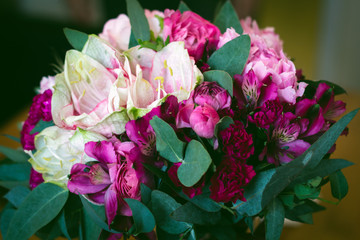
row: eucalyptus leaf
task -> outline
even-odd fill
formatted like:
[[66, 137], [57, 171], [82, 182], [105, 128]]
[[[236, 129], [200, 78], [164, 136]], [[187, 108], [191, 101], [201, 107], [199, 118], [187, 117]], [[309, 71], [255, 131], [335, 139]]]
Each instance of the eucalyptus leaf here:
[[41, 228], [47, 224], [56, 217], [63, 207], [68, 197], [69, 192], [66, 190], [56, 185], [49, 183], [42, 183], [31, 192], [25, 199], [16, 212], [10, 223], [10, 225], [7, 233], [5, 239], [17, 240], [28, 239], [36, 232]]
[[129, 49], [138, 45], [140, 44], [138, 42], [134, 35], [133, 31], [131, 31], [129, 42], [129, 46], [128, 47]]
[[184, 158], [185, 143], [179, 140], [176, 135], [172, 127], [160, 118], [156, 116], [150, 121], [150, 123], [156, 134], [156, 148], [160, 155], [166, 159], [172, 162], [182, 162]]
[[149, 209], [142, 203], [138, 200], [129, 198], [124, 199], [129, 206], [132, 211], [133, 221], [134, 219], [135, 230], [134, 235], [136, 235], [140, 233], [147, 233], [152, 231], [155, 227], [155, 220], [153, 215]]
[[97, 212], [94, 208], [99, 207], [92, 204], [81, 195], [79, 193], [79, 196], [86, 212], [91, 219], [102, 229], [112, 233], [122, 233], [112, 229], [104, 222], [105, 210], [102, 206], [103, 212], [102, 210], [100, 215], [98, 211]]
[[287, 209], [285, 215], [285, 217], [291, 220], [296, 221], [307, 223], [311, 223], [312, 221], [312, 213], [313, 213], [324, 210], [326, 208], [322, 206], [317, 204], [313, 201], [307, 199], [305, 200], [304, 200], [303, 204], [297, 206], [292, 209]]
[[146, 205], [148, 205], [150, 203], [151, 199], [151, 194], [152, 190], [147, 186], [145, 184], [141, 183], [140, 187], [141, 195], [141, 201]]
[[184, 1], [180, 1], [178, 8], [178, 10], [182, 13], [186, 11], [192, 11], [190, 9]]
[[241, 26], [240, 21], [236, 12], [236, 11], [229, 0], [227, 0], [223, 5], [218, 13], [215, 18], [214, 23], [220, 30], [223, 34], [225, 32], [227, 28], [233, 27], [235, 31], [239, 34], [243, 34], [243, 30]]
[[26, 197], [30, 192], [30, 189], [24, 186], [18, 186], [13, 188], [3, 197], [5, 198], [14, 206], [17, 208], [18, 208]]
[[1, 222], [0, 228], [2, 236], [6, 236], [9, 226], [10, 223], [12, 219], [15, 214], [16, 210], [12, 208], [8, 208], [10, 209], [4, 209], [2, 210], [0, 222]]
[[212, 54], [208, 61], [210, 67], [215, 70], [221, 70], [225, 71], [231, 75], [229, 76], [233, 76], [236, 74], [241, 74], [246, 63], [249, 55], [250, 47], [250, 37], [247, 35], [242, 35], [228, 42], [223, 46]]
[[6, 164], [1, 164], [0, 167], [0, 180], [3, 181], [28, 181], [30, 176], [31, 165], [27, 162], [26, 163]]
[[17, 150], [9, 148], [4, 146], [0, 146], [0, 153], [4, 154], [7, 157], [12, 160], [12, 161], [21, 163], [22, 162], [27, 162], [29, 158], [29, 156], [22, 151]]
[[143, 41], [149, 41], [150, 39], [150, 31], [149, 24], [145, 15], [144, 10], [141, 6], [137, 0], [126, 0], [127, 10], [128, 15], [130, 20], [131, 27], [134, 34], [134, 36], [136, 40], [140, 39]]
[[227, 90], [231, 97], [232, 95], [233, 97], [233, 82], [232, 78], [227, 72], [220, 70], [211, 70], [203, 73], [205, 81], [214, 82], [218, 83], [221, 87]]
[[246, 214], [248, 216], [254, 216], [260, 212], [263, 208], [261, 202], [262, 204], [262, 197], [265, 187], [267, 184], [271, 179], [275, 172], [275, 169], [269, 169], [271, 170], [264, 171], [259, 173], [251, 180], [249, 184], [245, 189], [244, 196], [247, 202], [243, 202], [239, 200], [233, 208], [237, 211], [238, 214], [242, 215]]
[[334, 173], [329, 176], [331, 187], [332, 196], [337, 199], [340, 200], [344, 198], [347, 195], [348, 191], [348, 184], [346, 179], [343, 173], [340, 170]]
[[215, 125], [214, 132], [214, 136], [218, 136], [219, 132], [223, 131], [224, 130], [230, 126], [232, 124], [234, 124], [234, 122], [232, 118], [228, 116], [223, 116], [225, 117], [221, 118], [219, 122]]
[[193, 225], [183, 222], [177, 221], [170, 217], [171, 213], [181, 206], [180, 204], [167, 194], [157, 190], [153, 190], [151, 195], [152, 211], [155, 217], [156, 221], [158, 227], [171, 234], [179, 234], [185, 232], [189, 228]]
[[60, 215], [59, 214], [58, 223], [59, 227], [63, 235], [69, 240], [71, 240], [71, 238], [68, 232], [65, 219], [65, 214], [63, 209]]
[[0, 181], [0, 186], [10, 190], [11, 189], [16, 187], [21, 186], [27, 187], [29, 185], [29, 181], [28, 180], [22, 181], [18, 181], [14, 180], [16, 181]]
[[303, 184], [296, 184], [294, 188], [295, 196], [296, 194], [297, 198], [301, 200], [309, 198], [312, 199], [314, 199], [318, 197], [320, 193], [320, 188], [314, 188], [310, 186]]
[[209, 197], [210, 195], [210, 191], [207, 193], [202, 193], [201, 195], [197, 195], [192, 198], [190, 198], [186, 195], [182, 193], [181, 196], [198, 207], [205, 211], [210, 212], [217, 212], [221, 210], [222, 208], [220, 204], [214, 201]]
[[[89, 240], [96, 240], [100, 239], [99, 237], [102, 231], [102, 228], [98, 226], [96, 222], [94, 221], [93, 220], [88, 213], [89, 212], [83, 211], [83, 216], [82, 220], [83, 230], [84, 239]], [[105, 216], [104, 211], [104, 207], [102, 206], [94, 206], [94, 208], [93, 208], [97, 214], [97, 215], [101, 216]], [[105, 220], [105, 217], [103, 217], [103, 220]]]
[[212, 161], [210, 156], [206, 149], [205, 149], [201, 143], [195, 140], [191, 140], [189, 144], [187, 145], [185, 154], [185, 158], [184, 160], [178, 169], [177, 174], [180, 182], [185, 186], [190, 187], [196, 184], [206, 172], [210, 165]]
[[285, 213], [285, 209], [282, 203], [279, 199], [275, 198], [269, 204], [267, 208], [267, 212], [265, 216], [265, 227], [266, 229], [265, 234], [266, 240], [276, 240], [280, 239], [284, 223]]
[[31, 131], [30, 134], [38, 133], [42, 131], [44, 129], [48, 127], [56, 125], [52, 122], [54, 121], [46, 121], [40, 120]]
[[74, 49], [79, 50], [77, 51], [82, 51], [83, 48], [88, 39], [88, 35], [86, 33], [80, 32], [80, 31], [68, 28], [64, 28], [63, 30], [65, 35], [67, 39]]
[[20, 143], [20, 141], [21, 143], [20, 138], [7, 134], [0, 134], [0, 136], [3, 136], [8, 138], [16, 142]]
[[221, 220], [221, 216], [222, 216], [220, 212], [206, 212], [190, 202], [187, 202], [187, 203], [178, 208], [173, 212], [171, 213], [171, 217], [176, 220], [178, 221], [202, 225], [213, 225], [217, 224]]

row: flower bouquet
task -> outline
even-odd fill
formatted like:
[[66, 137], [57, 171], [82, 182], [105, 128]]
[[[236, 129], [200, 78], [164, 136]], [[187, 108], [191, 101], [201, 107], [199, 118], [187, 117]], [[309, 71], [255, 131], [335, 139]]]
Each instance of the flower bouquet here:
[[343, 159], [331, 159], [336, 139], [347, 132], [347, 125], [359, 110], [352, 111], [336, 122], [337, 118], [345, 112], [345, 102], [334, 100], [336, 96], [345, 92], [341, 87], [326, 81], [308, 81], [282, 50], [282, 41], [272, 28], [260, 29], [250, 17], [239, 21], [229, 0], [223, 5], [212, 23], [193, 12], [182, 2], [177, 10], [154, 11], [144, 10], [136, 0], [127, 0], [128, 16], [122, 14], [106, 23], [100, 35], [90, 35], [71, 29], [64, 29], [65, 35], [74, 49], [67, 52], [61, 70], [57, 75], [43, 78], [21, 132], [22, 151], [1, 147], [0, 151], [9, 158], [0, 163], [1, 186], [9, 189], [5, 196], [8, 201], [1, 213], [1, 231], [4, 239], [27, 239], [35, 234], [42, 239], [53, 239], [59, 236], [83, 239], [115, 239], [132, 237], [136, 239], [253, 239], [261, 235], [269, 240], [280, 238], [285, 218], [303, 223], [312, 223], [312, 214], [325, 208], [318, 203], [321, 187], [330, 181], [332, 194], [339, 201], [347, 194], [348, 186], [341, 169], [353, 164]]

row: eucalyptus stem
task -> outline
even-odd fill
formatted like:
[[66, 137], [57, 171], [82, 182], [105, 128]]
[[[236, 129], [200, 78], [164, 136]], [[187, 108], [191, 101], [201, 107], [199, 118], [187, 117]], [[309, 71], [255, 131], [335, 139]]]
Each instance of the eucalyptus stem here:
[[231, 213], [231, 214], [235, 216], [235, 212], [230, 208], [222, 204], [219, 204], [221, 207], [222, 208], [226, 210]]

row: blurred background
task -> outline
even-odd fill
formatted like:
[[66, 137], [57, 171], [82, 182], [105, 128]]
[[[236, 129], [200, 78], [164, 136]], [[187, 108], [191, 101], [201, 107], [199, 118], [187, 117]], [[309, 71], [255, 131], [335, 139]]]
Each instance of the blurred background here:
[[[126, 11], [125, 0], [0, 0], [0, 47], [1, 70], [0, 77], [1, 84], [0, 105], [0, 134], [8, 134], [19, 136], [18, 125], [26, 119], [28, 109], [42, 76], [54, 75], [55, 66], [62, 63], [66, 51], [71, 48], [63, 33], [63, 27], [69, 27], [88, 33], [100, 33], [106, 20]], [[340, 98], [348, 103], [348, 112], [360, 106], [360, 79], [357, 72], [360, 66], [360, 16], [358, 12], [360, 8], [360, 0], [339, 1], [335, 0], [306, 0], [298, 1], [276, 0], [232, 0], [241, 19], [249, 15], [256, 19], [260, 27], [273, 26], [284, 42], [284, 50], [294, 61], [297, 68], [302, 70], [307, 79], [317, 80], [324, 79], [340, 84], [349, 92]], [[356, 166], [343, 170], [349, 182], [349, 194], [337, 207], [326, 203], [322, 204], [328, 208], [325, 212], [314, 214], [314, 225], [287, 225], [281, 239], [360, 239], [360, 229], [358, 225], [360, 218], [360, 171], [359, 162], [360, 130], [360, 116], [357, 116], [349, 126], [350, 134], [339, 139], [334, 157], [342, 158], [355, 162]], [[215, 11], [222, 1], [216, 0], [184, 0], [191, 9], [211, 21]], [[138, 0], [144, 8], [164, 10], [166, 8], [176, 9], [180, 1]], [[18, 147], [15, 142], [9, 142], [5, 137], [0, 137], [0, 144], [12, 147]], [[329, 185], [322, 192], [322, 197], [332, 201]]]

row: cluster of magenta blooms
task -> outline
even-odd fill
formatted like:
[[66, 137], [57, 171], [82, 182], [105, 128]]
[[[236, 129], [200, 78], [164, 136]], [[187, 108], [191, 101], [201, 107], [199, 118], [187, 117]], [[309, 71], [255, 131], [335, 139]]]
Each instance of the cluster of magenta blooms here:
[[[169, 96], [165, 102], [137, 120], [132, 120], [127, 123], [123, 134], [114, 136], [106, 141], [90, 142], [85, 145], [85, 153], [95, 160], [86, 164], [78, 163], [72, 167], [67, 187], [73, 193], [86, 195], [87, 199], [105, 206], [108, 223], [112, 223], [116, 215], [131, 216], [131, 210], [123, 199], [128, 198], [140, 199], [140, 182], [151, 188], [156, 188], [157, 180], [142, 164], [149, 164], [163, 170], [177, 187], [181, 187], [184, 193], [191, 198], [202, 193], [205, 187], [209, 185], [211, 199], [217, 202], [226, 202], [247, 201], [244, 197], [244, 189], [263, 166], [278, 166], [290, 162], [309, 148], [335, 121], [345, 110], [345, 102], [335, 101], [333, 89], [325, 83], [320, 83], [314, 90], [312, 85], [306, 87], [305, 92], [291, 101], [284, 101], [284, 95], [278, 97], [278, 86], [274, 82], [271, 72], [259, 79], [259, 75], [254, 73], [251, 67], [256, 68], [255, 62], [260, 60], [255, 58], [253, 65], [251, 56], [255, 56], [259, 51], [266, 52], [254, 43], [259, 40], [252, 36], [252, 44], [247, 65], [248, 69], [234, 76], [233, 97], [224, 89], [215, 82], [203, 82], [194, 89], [189, 99], [179, 103], [175, 96]], [[156, 150], [156, 135], [149, 122], [154, 116], [158, 116], [172, 127], [181, 141], [189, 142], [193, 139], [203, 139], [204, 144], [211, 156], [214, 164], [200, 180], [192, 187], [183, 186], [177, 176], [177, 171], [181, 163], [171, 163], [160, 156]], [[40, 120], [51, 121], [51, 89], [34, 97], [28, 118], [23, 125], [21, 142], [25, 150], [35, 150], [34, 138], [37, 133], [30, 133]], [[200, 55], [206, 57], [199, 60], [198, 50], [194, 56], [202, 72], [210, 70], [206, 61], [210, 52], [215, 51], [205, 44]], [[232, 117], [234, 124], [214, 135], [215, 125], [225, 116]], [[43, 181], [41, 174], [32, 170], [30, 185], [33, 189]], [[215, 34], [217, 39], [210, 39], [214, 48], [220, 43], [219, 34]], [[303, 77], [299, 70], [296, 76], [299, 82]]]

